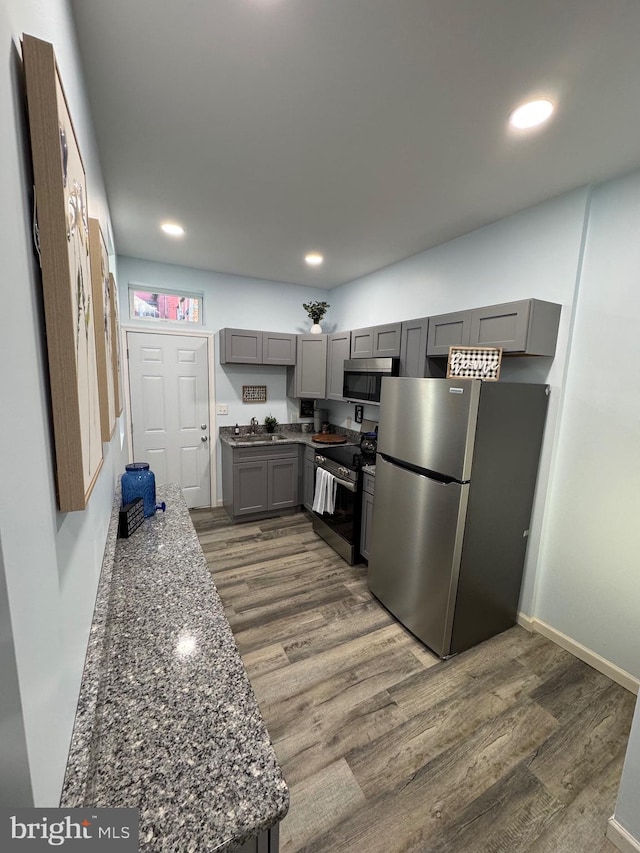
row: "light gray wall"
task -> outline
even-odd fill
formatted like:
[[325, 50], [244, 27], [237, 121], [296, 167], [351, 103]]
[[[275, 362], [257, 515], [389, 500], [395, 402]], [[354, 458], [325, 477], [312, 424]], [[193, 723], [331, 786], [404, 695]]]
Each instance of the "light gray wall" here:
[[2, 682], [0, 693], [0, 767], [4, 768], [0, 776], [0, 807], [10, 807], [18, 802], [26, 806], [32, 804], [32, 796], [26, 740], [23, 718], [12, 628], [12, 623], [7, 592], [1, 541], [0, 544], [0, 675]]
[[640, 434], [640, 398], [636, 366], [640, 363], [640, 289], [637, 282], [640, 265], [640, 172], [597, 186], [593, 192], [559, 429], [555, 444], [553, 473], [545, 510], [544, 529], [533, 610], [536, 616], [635, 676], [640, 677], [637, 636], [640, 590], [638, 579], [637, 513], [640, 490], [639, 442]]
[[61, 514], [56, 509], [53, 448], [48, 396], [48, 376], [39, 269], [34, 258], [31, 234], [31, 178], [30, 151], [26, 123], [20, 42], [23, 31], [53, 43], [87, 174], [89, 215], [100, 219], [107, 234], [110, 227], [105, 193], [69, 8], [65, 0], [0, 0], [0, 44], [4, 53], [0, 75], [0, 184], [5, 202], [0, 213], [0, 255], [3, 265], [1, 281], [3, 310], [0, 320], [0, 342], [4, 366], [0, 374], [0, 455], [0, 537], [2, 541], [7, 600], [10, 615], [11, 637], [2, 636], [5, 650], [13, 643], [17, 684], [4, 669], [8, 658], [2, 656], [2, 689], [13, 684], [12, 703], [20, 702], [29, 773], [29, 782], [12, 776], [15, 765], [0, 763], [0, 790], [14, 792], [13, 806], [30, 805], [29, 786], [36, 806], [57, 806], [64, 773], [117, 472], [122, 469], [121, 436], [119, 429], [110, 444], [104, 446], [105, 462], [86, 512]]
[[615, 820], [633, 837], [640, 847], [640, 811], [637, 806], [640, 801], [640, 696], [637, 702], [626, 754], [620, 786], [614, 816]]

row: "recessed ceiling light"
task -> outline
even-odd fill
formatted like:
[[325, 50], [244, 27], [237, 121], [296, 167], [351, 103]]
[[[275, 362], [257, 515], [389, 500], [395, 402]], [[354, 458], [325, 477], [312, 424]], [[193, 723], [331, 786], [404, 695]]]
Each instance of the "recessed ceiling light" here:
[[306, 255], [305, 258], [306, 263], [311, 266], [317, 266], [323, 263], [324, 259], [322, 255], [316, 252], [311, 252]]
[[554, 104], [550, 101], [546, 99], [540, 99], [527, 102], [518, 107], [512, 112], [509, 120], [511, 125], [518, 129], [526, 129], [531, 128], [543, 123], [549, 119], [554, 111]]
[[169, 222], [161, 223], [161, 228], [166, 235], [175, 236], [184, 236], [184, 228], [178, 224]]

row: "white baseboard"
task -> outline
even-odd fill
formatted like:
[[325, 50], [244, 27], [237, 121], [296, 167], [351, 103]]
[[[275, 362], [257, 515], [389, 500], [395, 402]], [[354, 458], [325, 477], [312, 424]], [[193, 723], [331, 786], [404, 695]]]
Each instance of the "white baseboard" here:
[[616, 821], [614, 817], [610, 817], [605, 835], [617, 849], [623, 853], [640, 853], [640, 842], [634, 837]]
[[638, 695], [640, 688], [640, 680], [581, 644], [536, 617], [530, 617], [522, 613], [518, 613], [517, 622], [528, 631], [539, 633], [558, 645], [634, 694]]
[[517, 623], [527, 630], [528, 632], [532, 633], [536, 630], [533, 625], [534, 619], [521, 612], [517, 613]]

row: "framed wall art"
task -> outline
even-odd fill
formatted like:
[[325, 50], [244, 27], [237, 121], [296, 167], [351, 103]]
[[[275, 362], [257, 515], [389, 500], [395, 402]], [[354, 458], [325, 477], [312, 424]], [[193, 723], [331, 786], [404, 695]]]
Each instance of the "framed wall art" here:
[[82, 510], [86, 507], [103, 462], [97, 368], [94, 307], [90, 273], [89, 242], [85, 171], [52, 45], [29, 35], [24, 35], [22, 47], [33, 165], [35, 202], [39, 242], [50, 383], [58, 506], [63, 511]]
[[475, 378], [487, 381], [498, 381], [500, 374], [502, 355], [502, 348], [493, 347], [451, 346], [449, 352], [446, 378]]
[[113, 361], [113, 351], [114, 345], [112, 323], [111, 290], [108, 266], [108, 255], [99, 220], [89, 218], [89, 247], [95, 330], [98, 385], [100, 405], [100, 418], [102, 442], [109, 442], [114, 432], [116, 418]]
[[112, 331], [111, 335], [113, 345], [112, 352], [114, 387], [115, 411], [116, 417], [120, 417], [123, 409], [122, 398], [121, 367], [120, 340], [120, 330], [118, 300], [118, 291], [116, 282], [112, 273], [109, 273], [111, 300], [111, 321]]
[[267, 386], [257, 385], [242, 385], [242, 403], [265, 403], [267, 400]]

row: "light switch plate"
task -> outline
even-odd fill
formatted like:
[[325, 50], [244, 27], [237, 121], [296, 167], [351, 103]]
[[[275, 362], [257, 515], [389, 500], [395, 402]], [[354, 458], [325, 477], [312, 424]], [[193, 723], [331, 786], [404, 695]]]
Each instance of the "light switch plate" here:
[[228, 415], [228, 405], [226, 404], [216, 404], [216, 414], [221, 415]]

